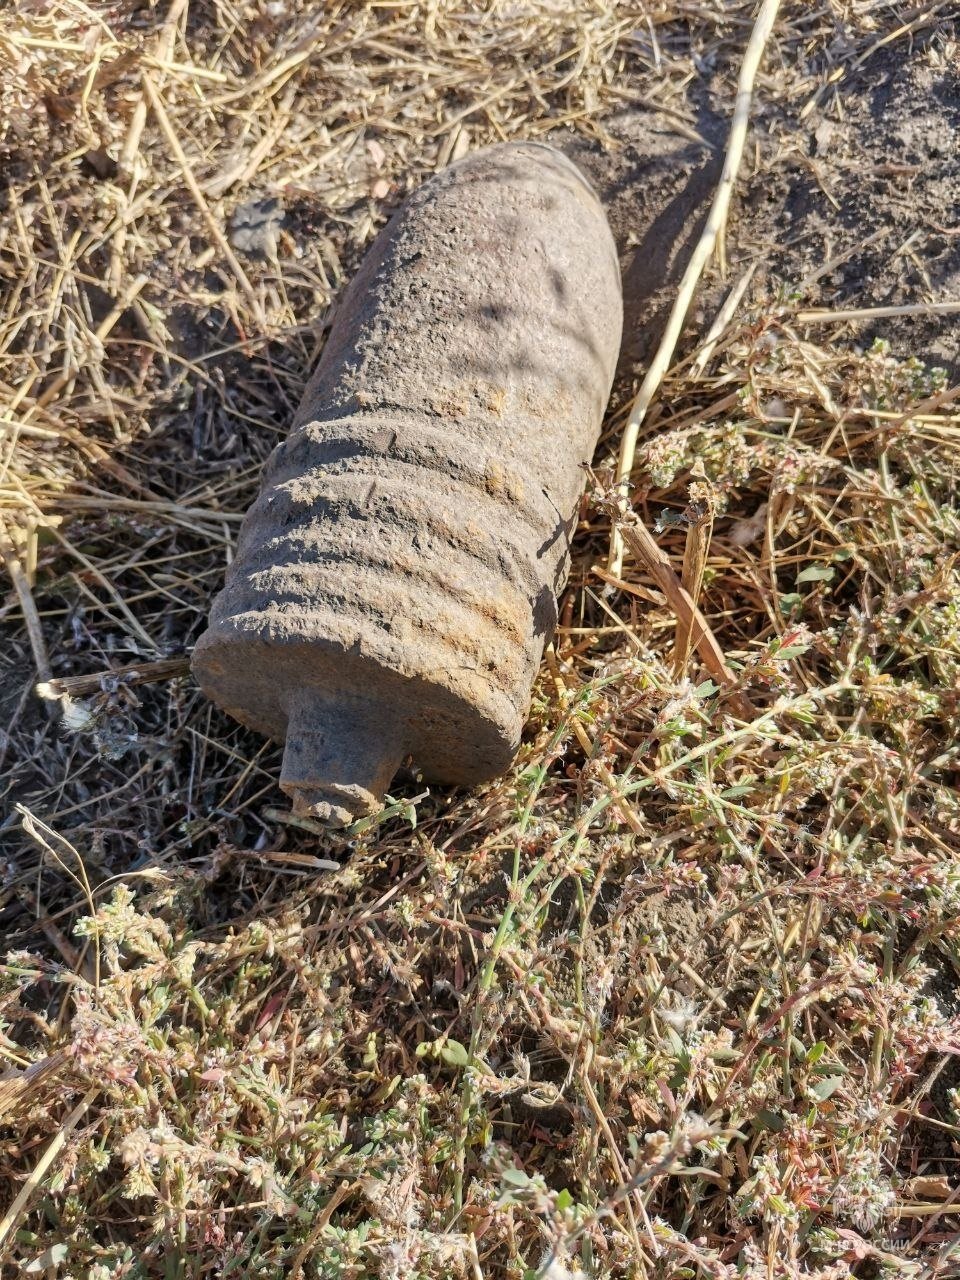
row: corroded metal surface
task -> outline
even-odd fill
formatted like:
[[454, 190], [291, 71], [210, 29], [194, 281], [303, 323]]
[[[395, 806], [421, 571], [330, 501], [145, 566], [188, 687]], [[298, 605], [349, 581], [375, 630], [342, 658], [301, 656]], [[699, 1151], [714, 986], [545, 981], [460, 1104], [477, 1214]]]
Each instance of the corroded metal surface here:
[[556, 598], [569, 570], [568, 542], [613, 377], [623, 323], [617, 256], [604, 214], [586, 180], [563, 155], [541, 144], [521, 143], [479, 151], [430, 179], [406, 201], [375, 242], [346, 293], [290, 434], [265, 467], [261, 494], [242, 525], [237, 554], [194, 655], [194, 670], [204, 691], [238, 720], [286, 744], [281, 784], [298, 810], [340, 823], [376, 808], [397, 767], [408, 757], [432, 781], [470, 784], [501, 772], [516, 749], [542, 651], [556, 623]]

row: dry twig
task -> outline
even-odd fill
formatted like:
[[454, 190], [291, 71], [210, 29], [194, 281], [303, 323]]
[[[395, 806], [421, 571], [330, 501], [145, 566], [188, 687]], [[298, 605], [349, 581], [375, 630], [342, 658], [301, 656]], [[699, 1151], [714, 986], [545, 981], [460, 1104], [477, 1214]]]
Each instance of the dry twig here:
[[[779, 0], [763, 0], [743, 57], [723, 170], [705, 226], [683, 275], [663, 336], [630, 409], [620, 447], [616, 477], [620, 492], [620, 512], [626, 512], [629, 498], [629, 487], [640, 428], [669, 367], [698, 281], [714, 249], [718, 248], [722, 270], [725, 263], [724, 237], [728, 212], [745, 144], [755, 77], [779, 9]], [[614, 521], [607, 567], [616, 577], [621, 575], [623, 544], [618, 521]]]
[[[711, 503], [705, 510], [695, 512], [691, 517], [687, 530], [681, 580], [681, 584], [696, 611], [698, 606], [714, 522], [714, 511]], [[685, 677], [694, 640], [690, 617], [678, 616], [675, 638], [674, 674], [679, 680]]]

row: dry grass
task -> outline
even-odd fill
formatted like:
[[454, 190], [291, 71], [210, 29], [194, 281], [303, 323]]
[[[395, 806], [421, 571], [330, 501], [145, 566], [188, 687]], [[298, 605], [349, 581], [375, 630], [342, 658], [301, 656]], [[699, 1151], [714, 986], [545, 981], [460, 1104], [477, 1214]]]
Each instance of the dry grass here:
[[[933, 373], [797, 317], [798, 298], [749, 294], [729, 322], [671, 369], [641, 431], [633, 504], [680, 575], [690, 528], [708, 508], [715, 522], [706, 555], [693, 537], [684, 577], [724, 658], [724, 684], [702, 676], [654, 576], [628, 556], [618, 588], [604, 568], [621, 410], [611, 417], [562, 621], [513, 774], [473, 795], [400, 791], [381, 818], [334, 842], [288, 814], [276, 786], [278, 753], [220, 717], [187, 680], [68, 683], [90, 672], [177, 658], [197, 635], [264, 457], [280, 437], [323, 335], [322, 314], [397, 197], [464, 147], [569, 126], [603, 142], [610, 113], [635, 100], [660, 103], [680, 130], [696, 125], [685, 94], [705, 74], [728, 103], [754, 13], [751, 4], [411, 4], [175, 1], [161, 8], [24, 1], [0, 18], [0, 155], [7, 187], [0, 224], [3, 552], [16, 587], [3, 602], [3, 924], [10, 953], [0, 969], [0, 1264], [4, 1275], [107, 1277], [758, 1277], [956, 1275], [958, 979], [960, 594], [956, 400]], [[785, 4], [756, 92], [791, 118], [832, 94], [880, 42], [930, 36], [949, 5]], [[238, 203], [281, 197], [287, 219], [265, 258], [240, 253], [227, 232]], [[72, 691], [61, 727], [30, 696], [37, 674]]]

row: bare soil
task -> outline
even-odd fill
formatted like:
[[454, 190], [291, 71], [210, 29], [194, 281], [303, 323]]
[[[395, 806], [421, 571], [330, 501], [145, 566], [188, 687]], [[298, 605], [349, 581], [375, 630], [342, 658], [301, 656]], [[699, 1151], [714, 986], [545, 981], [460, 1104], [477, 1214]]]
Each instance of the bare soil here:
[[[881, 50], [843, 81], [842, 97], [824, 94], [799, 125], [793, 114], [760, 102], [730, 219], [727, 282], [708, 272], [686, 330], [687, 347], [704, 334], [727, 287], [752, 263], [757, 267], [747, 298], [769, 297], [782, 290], [812, 307], [838, 309], [916, 305], [932, 299], [960, 298], [960, 76], [956, 64], [918, 46], [908, 55], [901, 49]], [[616, 146], [608, 149], [560, 134], [553, 136], [591, 177], [604, 202], [620, 248], [626, 311], [623, 372], [643, 362], [655, 347], [687, 259], [700, 231], [720, 173], [727, 123], [707, 81], [691, 87], [690, 97], [704, 146], [684, 136], [668, 116], [642, 109], [618, 114], [606, 122]], [[912, 315], [878, 319], [835, 330], [838, 340], [868, 345], [878, 336], [890, 341], [892, 354], [960, 371], [960, 322], [954, 317]], [[635, 228], [651, 228], [638, 238]]]

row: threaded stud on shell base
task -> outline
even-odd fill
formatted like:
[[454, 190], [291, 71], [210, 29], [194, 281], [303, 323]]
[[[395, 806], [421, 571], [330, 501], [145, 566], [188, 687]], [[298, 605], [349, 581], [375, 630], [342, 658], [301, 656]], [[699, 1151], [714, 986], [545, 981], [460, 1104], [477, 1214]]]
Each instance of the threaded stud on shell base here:
[[290, 707], [286, 741], [279, 788], [291, 798], [294, 815], [313, 818], [333, 828], [346, 826], [356, 819], [374, 813], [381, 807], [383, 795], [408, 751], [402, 739], [402, 726], [372, 703], [360, 698], [345, 699], [339, 694], [336, 701], [317, 691], [301, 690]]

